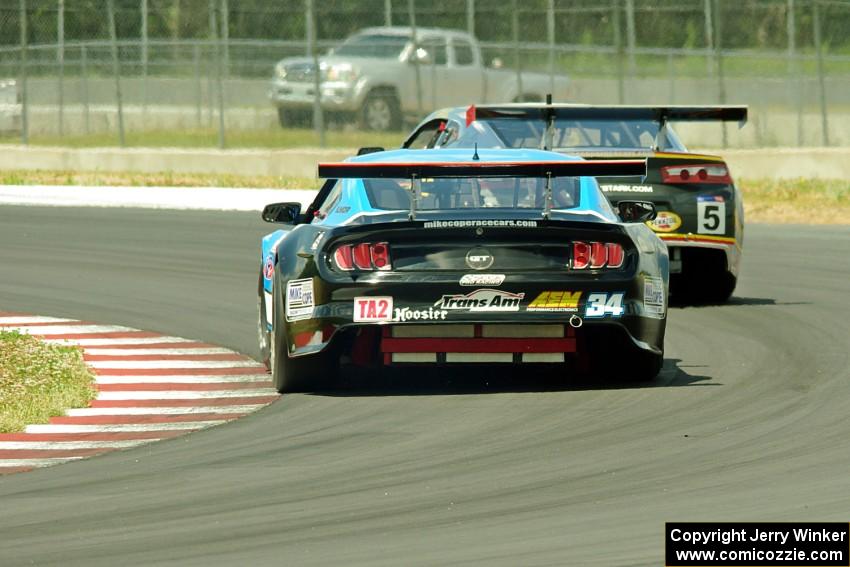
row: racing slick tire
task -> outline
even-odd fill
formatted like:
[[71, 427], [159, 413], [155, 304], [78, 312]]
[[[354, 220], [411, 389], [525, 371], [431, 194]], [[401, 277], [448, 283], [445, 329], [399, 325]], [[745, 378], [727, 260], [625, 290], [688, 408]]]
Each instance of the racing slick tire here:
[[265, 301], [265, 296], [263, 284], [262, 268], [259, 276], [258, 293], [258, 342], [261, 360], [267, 369], [271, 371], [271, 364], [270, 360], [271, 354], [271, 344], [272, 336], [268, 329], [267, 320], [267, 309]]
[[339, 359], [333, 351], [306, 355], [301, 357], [292, 358], [288, 356], [289, 345], [287, 339], [286, 326], [280, 281], [276, 281], [273, 294], [274, 307], [273, 312], [273, 328], [271, 333], [270, 354], [270, 369], [274, 388], [280, 393], [309, 392], [322, 390], [332, 384], [338, 371]]
[[724, 270], [710, 274], [702, 272], [698, 274], [683, 274], [671, 277], [671, 285], [676, 302], [680, 304], [718, 304], [727, 302], [736, 288], [737, 277]]
[[391, 90], [377, 90], [370, 92], [364, 101], [360, 111], [361, 124], [365, 129], [375, 131], [396, 131], [401, 129], [402, 123], [402, 119], [400, 105], [396, 96]]
[[630, 362], [628, 366], [623, 368], [620, 374], [620, 378], [627, 382], [648, 382], [656, 378], [660, 371], [663, 365], [663, 352], [659, 354], [644, 351], [637, 354]]
[[278, 121], [281, 128], [307, 128], [311, 126], [312, 120], [311, 112], [303, 110], [294, 110], [278, 107]]

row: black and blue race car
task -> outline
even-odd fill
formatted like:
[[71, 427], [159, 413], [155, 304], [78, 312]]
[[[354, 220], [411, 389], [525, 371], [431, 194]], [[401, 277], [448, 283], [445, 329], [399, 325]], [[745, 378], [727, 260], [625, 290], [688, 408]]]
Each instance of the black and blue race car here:
[[591, 372], [638, 380], [652, 379], [662, 367], [667, 310], [668, 250], [644, 222], [655, 217], [654, 205], [641, 201], [621, 201], [616, 212], [598, 187], [595, 176], [644, 176], [645, 160], [590, 161], [541, 150], [396, 150], [359, 156], [342, 163], [319, 164], [319, 176], [328, 179], [303, 213], [299, 203], [275, 203], [264, 208], [263, 219], [282, 226], [263, 239], [258, 291], [258, 325], [260, 349], [279, 392], [313, 390], [327, 386], [343, 363], [372, 368], [409, 365], [498, 364], [509, 365], [544, 364], [561, 365], [573, 372]]
[[642, 177], [598, 178], [602, 190], [615, 207], [622, 200], [641, 199], [655, 203], [658, 216], [648, 224], [670, 249], [672, 295], [681, 301], [698, 303], [727, 301], [737, 285], [743, 248], [744, 218], [741, 193], [733, 180], [730, 169], [722, 157], [688, 151], [670, 123], [703, 123], [731, 121], [743, 125], [747, 118], [747, 106], [641, 106], [529, 103], [515, 103], [448, 108], [435, 111], [421, 122], [403, 143], [403, 148], [543, 148], [588, 159], [624, 159], [643, 158], [647, 160], [647, 175]]

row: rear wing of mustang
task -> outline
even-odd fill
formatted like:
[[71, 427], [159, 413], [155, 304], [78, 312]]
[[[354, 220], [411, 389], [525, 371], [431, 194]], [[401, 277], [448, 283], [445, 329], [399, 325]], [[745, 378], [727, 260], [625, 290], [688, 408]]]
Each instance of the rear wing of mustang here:
[[532, 177], [617, 176], [646, 176], [646, 160], [607, 160], [585, 161], [496, 162], [482, 162], [478, 161], [462, 162], [398, 163], [353, 163], [349, 162], [327, 163], [320, 163], [318, 167], [318, 177], [328, 179], [353, 178], [363, 179], [374, 178], [420, 178]]
[[479, 161], [459, 162], [400, 163], [390, 162], [353, 163], [349, 162], [323, 163], [318, 164], [318, 177], [329, 179], [340, 179], [344, 178], [367, 179], [386, 178], [411, 180], [411, 204], [409, 219], [414, 220], [421, 193], [421, 180], [436, 178], [464, 178], [525, 177], [546, 178], [546, 185], [543, 218], [548, 218], [552, 207], [552, 177], [605, 176], [646, 176], [647, 166], [646, 160], [605, 160], [587, 161], [577, 160], [572, 161], [500, 162], [483, 162]]

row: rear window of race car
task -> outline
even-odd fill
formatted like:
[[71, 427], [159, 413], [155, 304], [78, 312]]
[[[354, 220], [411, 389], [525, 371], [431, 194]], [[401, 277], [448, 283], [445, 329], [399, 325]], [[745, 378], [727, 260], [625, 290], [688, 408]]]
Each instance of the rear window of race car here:
[[[544, 209], [546, 180], [541, 178], [441, 178], [441, 179], [422, 179], [420, 200], [416, 208], [420, 210], [510, 209]], [[412, 196], [410, 179], [364, 179], [363, 183], [372, 208], [388, 210], [410, 210]], [[553, 209], [568, 209], [578, 207], [581, 195], [579, 178], [566, 177], [552, 179]]]
[[[619, 120], [586, 120], [556, 119], [554, 125], [553, 148], [601, 148], [624, 149], [649, 149], [655, 146], [660, 125], [655, 121]], [[523, 120], [513, 119], [492, 119], [486, 120], [508, 148], [521, 148], [538, 147], [546, 129], [546, 123], [543, 119]], [[668, 133], [666, 149], [684, 151], [684, 147], [680, 144], [675, 136]]]

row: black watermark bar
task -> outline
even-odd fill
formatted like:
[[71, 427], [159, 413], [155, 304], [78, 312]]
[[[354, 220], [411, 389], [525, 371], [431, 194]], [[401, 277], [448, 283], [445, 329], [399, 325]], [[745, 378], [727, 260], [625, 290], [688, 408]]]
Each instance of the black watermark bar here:
[[819, 567], [850, 567], [850, 523], [820, 522], [778, 523], [773, 522], [753, 523], [714, 523], [667, 523], [665, 530], [665, 566], [670, 567], [772, 567], [776, 566]]

